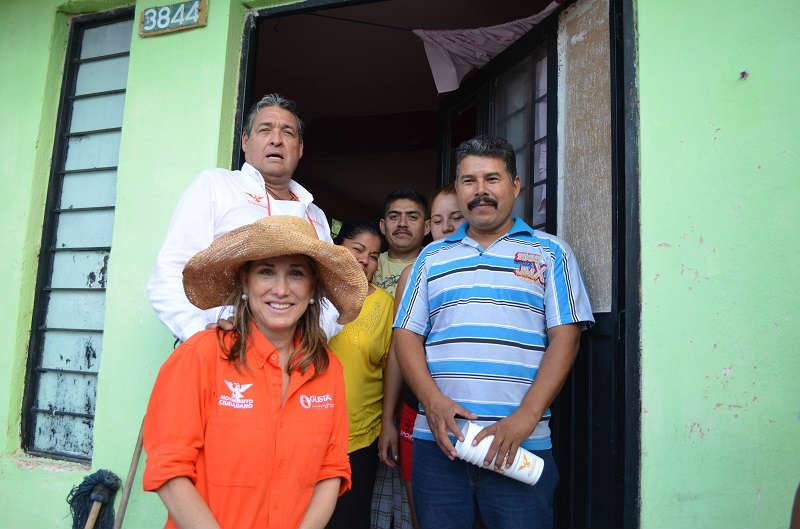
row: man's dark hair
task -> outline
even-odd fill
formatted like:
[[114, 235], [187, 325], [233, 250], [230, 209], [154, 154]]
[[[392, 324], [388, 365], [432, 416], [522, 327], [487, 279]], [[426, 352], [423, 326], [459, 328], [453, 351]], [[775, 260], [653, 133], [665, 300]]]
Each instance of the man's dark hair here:
[[403, 199], [409, 200], [415, 203], [421, 207], [423, 214], [426, 219], [429, 217], [429, 208], [427, 199], [421, 193], [409, 188], [404, 189], [400, 189], [390, 192], [385, 198], [383, 206], [383, 217], [385, 217], [392, 203], [398, 200]]
[[476, 156], [497, 158], [503, 161], [507, 171], [512, 179], [517, 175], [516, 164], [516, 158], [513, 147], [507, 140], [503, 138], [481, 135], [465, 141], [460, 144], [456, 150], [456, 168], [464, 158], [471, 155]]
[[272, 93], [264, 96], [252, 106], [246, 118], [244, 130], [248, 137], [250, 136], [256, 115], [264, 108], [273, 107], [278, 107], [288, 111], [293, 114], [297, 122], [299, 140], [303, 139], [305, 125], [298, 112], [296, 102], [281, 95], [276, 93]]
[[333, 243], [340, 246], [345, 239], [352, 240], [363, 233], [369, 233], [376, 236], [380, 240], [382, 241], [382, 236], [375, 222], [349, 221], [345, 221], [339, 231]]

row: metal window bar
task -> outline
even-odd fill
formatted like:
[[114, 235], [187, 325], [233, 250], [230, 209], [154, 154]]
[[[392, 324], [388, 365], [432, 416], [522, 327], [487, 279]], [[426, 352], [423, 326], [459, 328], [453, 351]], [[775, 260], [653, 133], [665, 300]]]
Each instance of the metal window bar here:
[[558, 118], [557, 65], [557, 49], [554, 38], [544, 45], [543, 54], [547, 61], [545, 70], [547, 74], [547, 80], [545, 92], [547, 96], [547, 102], [546, 117], [547, 121], [546, 128], [547, 133], [544, 137], [548, 139], [546, 146], [546, 188], [549, 199], [546, 210], [546, 231], [552, 234], [557, 234], [557, 197], [558, 191], [557, 176], [557, 144], [558, 138], [556, 132]]
[[56, 450], [46, 451], [35, 449], [28, 449], [27, 453], [34, 456], [49, 458], [56, 458], [62, 460], [80, 463], [91, 463], [91, 458], [79, 456], [75, 454]]
[[[549, 140], [556, 125], [555, 121], [550, 118], [555, 102], [548, 99], [552, 89], [551, 81], [554, 77], [554, 64], [552, 60], [550, 51], [555, 48], [552, 42], [546, 42], [535, 52], [531, 70], [531, 142], [529, 162], [530, 186], [530, 192], [526, 195], [529, 203], [526, 207], [526, 214], [533, 222], [534, 214], [534, 200], [536, 188], [544, 186], [547, 196], [545, 207], [545, 222], [532, 225], [536, 229], [541, 229], [550, 233], [555, 233], [555, 227], [551, 213], [554, 209], [555, 199], [555, 167], [552, 163], [553, 159], [550, 152], [551, 144]], [[536, 183], [535, 178], [539, 161], [536, 147], [546, 142], [547, 148], [546, 155], [547, 162], [544, 179]], [[547, 123], [544, 128], [545, 135], [536, 139], [537, 119], [536, 104], [545, 102]], [[538, 82], [536, 66], [541, 59], [546, 60], [545, 69], [548, 82], [542, 95], [537, 97], [536, 93]]]
[[51, 252], [62, 252], [66, 251], [79, 252], [103, 252], [101, 251], [109, 252], [111, 248], [110, 246], [84, 247], [59, 247], [51, 246], [48, 250]]
[[94, 134], [99, 134], [115, 132], [119, 132], [123, 129], [120, 127], [112, 127], [108, 128], [98, 129], [84, 131], [72, 132], [67, 132], [64, 137], [70, 138], [86, 136]]
[[77, 65], [117, 58], [130, 56], [129, 50], [124, 52], [119, 52], [103, 55], [85, 58], [74, 58], [70, 60], [71, 64], [77, 66]]
[[[529, 136], [531, 140], [531, 144], [528, 162], [528, 184], [525, 196], [525, 216], [533, 226], [534, 214], [534, 200], [536, 185], [535, 181], [536, 171], [536, 143], [535, 138], [536, 124], [536, 93], [537, 85], [536, 66], [539, 59], [539, 50], [536, 50], [532, 55], [530, 74], [531, 90], [529, 104], [531, 113]], [[546, 181], [547, 175], [544, 176]]]
[[[59, 209], [64, 176], [70, 174], [116, 171], [117, 167], [113, 166], [65, 169], [69, 138], [103, 132], [115, 132], [122, 129], [118, 127], [96, 131], [69, 132], [72, 119], [72, 101], [100, 95], [123, 94], [126, 90], [120, 89], [80, 95], [75, 94], [79, 65], [88, 63], [129, 56], [129, 51], [113, 53], [80, 59], [83, 36], [87, 30], [100, 26], [133, 19], [133, 8], [127, 7], [101, 14], [73, 18], [69, 34], [55, 135], [55, 142], [49, 179], [41, 248], [38, 266], [32, 325], [22, 409], [22, 448], [30, 454], [85, 463], [91, 461], [91, 437], [75, 453], [58, 441], [42, 446], [37, 443], [37, 419], [45, 414], [66, 416], [83, 421], [90, 428], [94, 418], [93, 414], [60, 410], [56, 408], [42, 408], [38, 403], [41, 375], [50, 372], [79, 375], [96, 379], [98, 373], [46, 368], [42, 366], [46, 331], [102, 335], [103, 329], [91, 328], [87, 329], [55, 327], [47, 327], [46, 320], [51, 292], [78, 289], [54, 289], [49, 282], [53, 271], [54, 256], [58, 252], [110, 252], [110, 246], [86, 247], [56, 247], [55, 243], [60, 213], [82, 211], [113, 210], [113, 207]], [[102, 292], [106, 289], [86, 289], [95, 292]]]
[[94, 420], [94, 414], [90, 414], [79, 412], [73, 412], [65, 410], [52, 409], [48, 408], [47, 409], [34, 407], [30, 410], [35, 413], [40, 413], [53, 416], [63, 416], [81, 418], [85, 419]]
[[126, 93], [126, 89], [122, 88], [123, 89], [114, 89], [96, 92], [91, 92], [78, 95], [72, 95], [68, 97], [68, 100], [75, 101], [95, 97], [107, 96], [112, 95], [117, 95]]
[[75, 370], [59, 368], [53, 368], [39, 367], [36, 368], [37, 372], [43, 372], [41, 373], [52, 372], [66, 374], [78, 375], [87, 376], [97, 376], [97, 371], [87, 371]]
[[59, 208], [52, 210], [56, 213], [75, 212], [105, 211], [113, 211], [115, 208], [115, 206], [89, 206], [85, 207], [65, 208]]
[[47, 292], [103, 292], [107, 289], [104, 287], [99, 287], [95, 288], [89, 287], [45, 287], [43, 290]]
[[80, 173], [106, 172], [112, 171], [116, 171], [118, 167], [116, 166], [104, 166], [98, 167], [76, 169], [64, 170], [60, 170], [56, 172], [59, 175], [64, 175]]
[[53, 327], [47, 327], [43, 325], [37, 328], [38, 331], [43, 332], [49, 331], [54, 332], [67, 332], [90, 333], [101, 334], [105, 331], [103, 329], [83, 328], [75, 328]]

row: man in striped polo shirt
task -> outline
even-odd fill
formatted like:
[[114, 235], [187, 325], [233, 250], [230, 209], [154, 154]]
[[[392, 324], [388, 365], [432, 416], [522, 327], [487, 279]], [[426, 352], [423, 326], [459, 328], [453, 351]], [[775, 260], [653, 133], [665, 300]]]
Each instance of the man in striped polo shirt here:
[[[417, 258], [395, 321], [396, 346], [403, 374], [422, 404], [415, 426], [412, 479], [419, 523], [422, 528], [472, 527], [478, 511], [487, 527], [551, 527], [553, 523], [553, 495], [559, 477], [551, 452], [549, 407], [563, 385], [577, 353], [582, 329], [594, 322], [591, 308], [575, 257], [568, 245], [558, 238], [532, 228], [511, 213], [520, 189], [513, 147], [500, 138], [480, 137], [463, 142], [456, 151], [457, 173], [455, 184], [459, 205], [467, 221], [455, 234], [428, 245]], [[486, 427], [475, 441], [492, 434], [494, 438], [484, 464], [509, 465], [520, 446], [544, 458], [545, 467], [540, 481], [532, 487], [455, 459], [454, 440], [462, 438], [463, 417]]]

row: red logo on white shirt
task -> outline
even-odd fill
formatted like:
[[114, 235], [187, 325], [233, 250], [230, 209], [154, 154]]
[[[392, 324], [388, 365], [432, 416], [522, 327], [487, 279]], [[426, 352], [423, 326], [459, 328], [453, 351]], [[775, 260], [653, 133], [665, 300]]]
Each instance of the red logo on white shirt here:
[[266, 204], [264, 203], [265, 197], [260, 195], [255, 194], [253, 193], [245, 192], [245, 194], [248, 198], [248, 202], [252, 204], [266, 208]]

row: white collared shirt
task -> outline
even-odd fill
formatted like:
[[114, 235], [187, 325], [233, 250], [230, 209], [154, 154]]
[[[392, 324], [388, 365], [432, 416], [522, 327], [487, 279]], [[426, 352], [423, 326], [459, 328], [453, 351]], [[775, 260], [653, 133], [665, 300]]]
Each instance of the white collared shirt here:
[[[329, 225], [323, 211], [312, 203], [314, 197], [296, 181], [290, 180], [289, 189], [298, 200], [279, 200], [267, 194], [262, 174], [246, 162], [239, 172], [216, 168], [201, 172], [183, 193], [175, 209], [147, 289], [148, 298], [158, 317], [178, 339], [184, 341], [227, 313], [225, 307], [202, 310], [191, 304], [184, 293], [182, 274], [185, 263], [198, 252], [207, 248], [215, 238], [231, 230], [256, 221], [269, 215], [292, 215], [306, 218], [315, 228], [320, 240], [332, 242]], [[342, 326], [336, 323], [339, 313], [328, 300], [322, 300], [321, 326], [329, 338], [338, 333]]]

